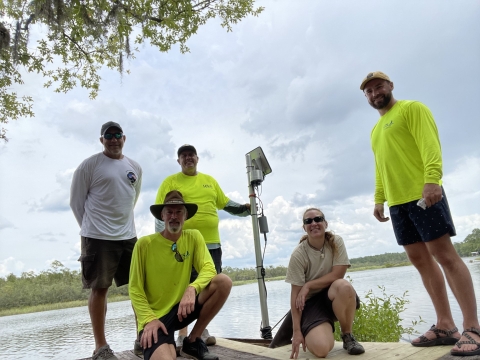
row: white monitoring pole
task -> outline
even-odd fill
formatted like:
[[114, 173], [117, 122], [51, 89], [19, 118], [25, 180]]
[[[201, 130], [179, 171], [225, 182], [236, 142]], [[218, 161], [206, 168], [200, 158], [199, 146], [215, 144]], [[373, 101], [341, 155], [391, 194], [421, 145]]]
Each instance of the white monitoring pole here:
[[[251, 214], [256, 258], [256, 269], [260, 300], [262, 320], [261, 334], [263, 339], [272, 339], [271, 328], [269, 325], [268, 311], [266, 297], [266, 290], [264, 280], [265, 270], [263, 266], [263, 260], [261, 250], [260, 239], [259, 218], [257, 213], [258, 209], [256, 200], [257, 196], [254, 190], [263, 182], [265, 175], [272, 172], [260, 146], [259, 147], [246, 154], [246, 163]], [[266, 229], [266, 221], [262, 221], [264, 230], [261, 232], [265, 233], [269, 231]], [[260, 220], [267, 220], [263, 215]]]

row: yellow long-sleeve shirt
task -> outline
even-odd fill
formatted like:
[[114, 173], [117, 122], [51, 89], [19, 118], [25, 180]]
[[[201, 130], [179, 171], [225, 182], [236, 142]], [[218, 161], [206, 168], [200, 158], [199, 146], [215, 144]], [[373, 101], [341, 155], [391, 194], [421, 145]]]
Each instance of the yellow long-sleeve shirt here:
[[[139, 333], [146, 324], [167, 314], [175, 304], [179, 303], [186, 289], [189, 285], [193, 286], [198, 294], [207, 286], [216, 274], [215, 266], [201, 234], [198, 230], [183, 230], [181, 236], [177, 241], [177, 250], [184, 258], [184, 262], [178, 262], [175, 258], [175, 254], [171, 249], [173, 242], [165, 238], [161, 234], [157, 233], [140, 238], [137, 242], [133, 251], [130, 270], [129, 289], [129, 295], [137, 317]], [[192, 265], [199, 274], [197, 278], [193, 283], [189, 284]]]
[[207, 174], [199, 173], [193, 176], [189, 176], [180, 172], [169, 176], [163, 181], [158, 191], [155, 203], [160, 205], [164, 201], [166, 194], [172, 190], [176, 190], [182, 193], [185, 202], [197, 204], [198, 208], [197, 212], [194, 217], [188, 220], [184, 224], [184, 229], [198, 229], [204, 237], [205, 243], [210, 244], [220, 244], [220, 237], [218, 228], [219, 220], [217, 209], [224, 209], [230, 199], [224, 193], [215, 179]]
[[425, 105], [417, 101], [400, 100], [385, 114], [380, 118], [371, 133], [371, 143], [375, 159], [375, 192], [374, 199], [376, 204], [387, 202], [389, 207], [420, 199], [422, 195], [424, 184], [429, 183], [442, 184], [442, 162], [441, 147], [437, 128], [432, 113]]

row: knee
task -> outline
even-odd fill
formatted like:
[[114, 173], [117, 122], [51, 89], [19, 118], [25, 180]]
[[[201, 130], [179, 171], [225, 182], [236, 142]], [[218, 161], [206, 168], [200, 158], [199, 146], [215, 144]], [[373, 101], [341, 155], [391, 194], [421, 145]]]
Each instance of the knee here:
[[334, 281], [331, 286], [337, 295], [341, 295], [342, 297], [347, 296], [353, 296], [355, 295], [355, 291], [352, 285], [348, 280], [344, 279], [339, 279], [335, 281]]
[[434, 260], [431, 254], [427, 251], [423, 252], [417, 252], [411, 253], [407, 252], [407, 256], [411, 263], [417, 268], [425, 267], [430, 268], [433, 264]]
[[108, 288], [92, 288], [91, 290], [90, 297], [93, 298], [104, 298], [106, 297], [108, 292]]
[[231, 290], [232, 286], [232, 281], [227, 275], [223, 274], [216, 274], [212, 280], [212, 284], [215, 286], [215, 290], [225, 294], [228, 296]]
[[456, 266], [457, 266], [458, 262], [463, 262], [456, 252], [454, 253], [438, 252], [433, 254], [434, 257], [437, 262], [444, 268], [452, 268]]
[[325, 343], [316, 343], [316, 344], [310, 347], [308, 347], [308, 350], [314, 355], [319, 358], [323, 358], [327, 357], [329, 352], [332, 349]]
[[429, 250], [432, 255], [439, 264], [443, 267], [449, 267], [456, 266], [459, 262], [463, 263], [463, 262], [457, 253], [455, 249], [451, 243], [450, 238], [447, 239], [442, 238], [435, 240], [429, 246]]

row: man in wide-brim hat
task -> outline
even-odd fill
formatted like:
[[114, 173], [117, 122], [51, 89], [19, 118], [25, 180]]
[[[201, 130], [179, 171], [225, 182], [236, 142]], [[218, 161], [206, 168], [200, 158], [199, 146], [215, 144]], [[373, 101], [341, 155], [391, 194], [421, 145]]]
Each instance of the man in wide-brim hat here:
[[[176, 359], [174, 332], [197, 320], [189, 336], [184, 339], [181, 353], [185, 358], [212, 360], [219, 359], [216, 355], [209, 353], [208, 348], [201, 338], [202, 332], [222, 307], [229, 295], [232, 285], [230, 278], [223, 274], [217, 274], [211, 257], [200, 232], [193, 229], [183, 230], [183, 225], [186, 220], [194, 216], [198, 208], [196, 204], [186, 203], [181, 193], [175, 190], [166, 194], [164, 203], [150, 206], [152, 215], [165, 223], [165, 228], [160, 232], [140, 238], [134, 248], [130, 273], [129, 294], [137, 317], [140, 342], [143, 349], [144, 359]], [[192, 265], [199, 274], [195, 281], [189, 282]]]

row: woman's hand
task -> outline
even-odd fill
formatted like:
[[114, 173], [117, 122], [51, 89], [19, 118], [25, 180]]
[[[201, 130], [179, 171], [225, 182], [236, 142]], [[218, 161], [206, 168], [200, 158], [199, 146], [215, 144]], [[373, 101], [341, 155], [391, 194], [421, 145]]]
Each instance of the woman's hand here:
[[303, 311], [305, 305], [306, 299], [306, 298], [308, 295], [310, 288], [309, 290], [309, 286], [306, 285], [309, 283], [307, 283], [303, 285], [296, 298], [295, 305], [298, 310]]
[[300, 330], [295, 331], [295, 329], [293, 333], [292, 344], [292, 350], [291, 354], [290, 359], [297, 359], [299, 355], [300, 347], [301, 343], [304, 353], [306, 350], [305, 340]]

